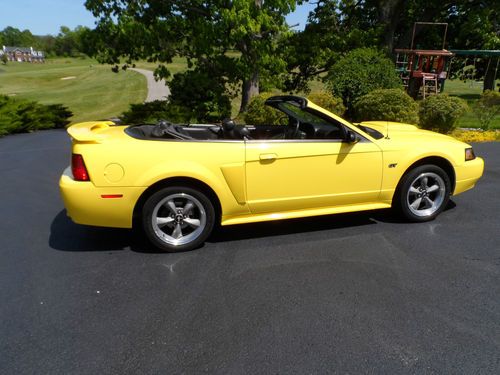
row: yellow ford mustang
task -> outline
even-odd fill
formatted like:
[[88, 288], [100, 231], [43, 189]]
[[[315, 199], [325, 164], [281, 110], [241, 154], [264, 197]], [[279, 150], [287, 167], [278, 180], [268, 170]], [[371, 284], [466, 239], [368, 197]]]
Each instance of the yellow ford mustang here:
[[433, 219], [445, 208], [451, 195], [456, 195], [472, 188], [483, 173], [483, 160], [475, 156], [470, 146], [447, 136], [419, 129], [412, 125], [383, 122], [350, 123], [302, 97], [292, 96], [275, 96], [265, 103], [281, 111], [287, 124], [282, 126], [237, 126], [229, 120], [220, 125], [176, 125], [164, 122], [153, 125], [114, 126], [113, 122], [90, 122], [73, 125], [68, 130], [73, 142], [71, 166], [64, 171], [60, 181], [60, 187], [67, 212], [74, 222], [88, 225], [129, 228], [136, 222], [140, 223], [150, 241], [157, 247], [166, 251], [188, 250], [200, 246], [210, 234], [216, 224], [228, 225], [394, 207], [410, 221], [425, 221]]

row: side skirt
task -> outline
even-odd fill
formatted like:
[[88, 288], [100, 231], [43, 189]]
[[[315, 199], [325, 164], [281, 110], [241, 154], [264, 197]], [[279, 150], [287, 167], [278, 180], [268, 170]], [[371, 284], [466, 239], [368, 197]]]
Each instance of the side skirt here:
[[388, 203], [381, 203], [371, 203], [341, 206], [311, 209], [269, 213], [254, 214], [235, 216], [223, 216], [221, 222], [222, 226], [268, 221], [297, 218], [317, 216], [341, 213], [354, 212], [390, 208], [392, 204]]

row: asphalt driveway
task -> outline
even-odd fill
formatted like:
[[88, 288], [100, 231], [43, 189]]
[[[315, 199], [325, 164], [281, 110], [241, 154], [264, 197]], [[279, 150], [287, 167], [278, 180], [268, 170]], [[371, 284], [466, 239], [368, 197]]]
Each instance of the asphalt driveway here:
[[64, 131], [49, 131], [0, 138], [0, 374], [200, 373], [237, 374], [373, 373], [500, 374], [500, 143], [476, 144], [476, 153], [486, 159], [486, 174], [475, 189], [454, 198], [448, 209], [435, 222], [408, 225], [393, 219], [387, 211], [352, 214], [223, 228], [200, 250], [179, 254], [153, 253], [140, 237], [127, 230], [84, 227], [73, 224], [65, 215], [57, 186], [58, 177], [69, 162], [70, 144]]
[[139, 73], [145, 76], [147, 81], [148, 94], [145, 102], [150, 102], [158, 100], [166, 100], [170, 94], [170, 90], [164, 78], [156, 82], [153, 71], [143, 69], [135, 68], [128, 68], [131, 70]]

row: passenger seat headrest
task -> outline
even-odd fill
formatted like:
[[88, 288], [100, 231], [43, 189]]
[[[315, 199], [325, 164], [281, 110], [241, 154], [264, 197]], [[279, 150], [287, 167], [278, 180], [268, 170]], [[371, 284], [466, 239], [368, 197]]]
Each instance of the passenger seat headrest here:
[[222, 121], [222, 126], [224, 130], [229, 131], [233, 130], [234, 129], [236, 125], [234, 121], [234, 120], [227, 118]]

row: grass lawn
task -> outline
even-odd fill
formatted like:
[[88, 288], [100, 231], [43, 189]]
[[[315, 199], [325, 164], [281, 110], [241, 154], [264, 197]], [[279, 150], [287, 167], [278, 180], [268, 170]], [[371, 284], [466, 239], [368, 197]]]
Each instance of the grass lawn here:
[[[180, 57], [174, 57], [173, 62], [167, 65], [167, 66], [170, 71], [172, 77], [176, 73], [184, 71], [187, 69], [187, 62], [186, 58]], [[138, 62], [134, 62], [136, 68], [145, 69], [153, 71], [157, 68], [158, 64], [159, 63], [152, 63], [144, 61], [140, 61]]]
[[0, 65], [0, 93], [38, 101], [44, 104], [63, 103], [75, 114], [70, 120], [76, 122], [109, 118], [119, 115], [129, 108], [130, 103], [139, 103], [145, 100], [147, 92], [146, 78], [138, 73], [130, 71], [121, 71], [117, 73], [113, 73], [108, 65], [101, 65], [92, 59], [66, 58], [48, 59], [45, 64], [34, 64], [10, 62], [6, 65]]
[[[0, 65], [0, 93], [38, 101], [44, 104], [63, 103], [73, 112], [74, 116], [70, 119], [73, 123], [82, 121], [103, 119], [118, 116], [129, 108], [130, 104], [143, 102], [147, 95], [146, 79], [137, 72], [121, 70], [117, 73], [113, 73], [109, 65], [100, 65], [96, 60], [88, 58], [56, 58], [47, 60], [46, 64], [9, 63], [5, 65]], [[445, 93], [462, 98], [467, 101], [471, 109], [482, 93], [482, 83], [467, 83], [457, 80], [447, 80], [445, 86]], [[472, 110], [459, 119], [459, 127], [468, 128], [479, 128], [479, 122]], [[187, 59], [176, 57], [168, 67], [173, 75], [187, 69]], [[153, 70], [157, 67], [156, 63], [141, 61], [134, 64], [138, 68]], [[232, 101], [232, 115], [237, 117], [241, 98], [239, 94]], [[324, 84], [319, 81], [314, 81], [310, 84], [312, 91], [320, 91], [324, 89]], [[500, 130], [500, 114], [492, 120], [491, 128]]]
[[[464, 128], [479, 128], [480, 124], [479, 121], [472, 110], [474, 103], [479, 99], [483, 89], [483, 82], [465, 82], [458, 80], [447, 80], [445, 83], [445, 87], [444, 92], [452, 96], [457, 96], [467, 101], [471, 111], [467, 112], [460, 118], [458, 126]], [[500, 129], [500, 115], [498, 115], [490, 122], [490, 127], [493, 129]]]

